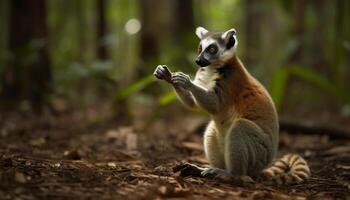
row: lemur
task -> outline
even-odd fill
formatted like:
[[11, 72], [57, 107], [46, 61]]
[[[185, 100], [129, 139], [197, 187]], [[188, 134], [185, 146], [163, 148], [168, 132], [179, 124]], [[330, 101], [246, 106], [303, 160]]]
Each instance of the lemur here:
[[310, 171], [308, 165], [302, 157], [296, 154], [288, 154], [279, 159], [275, 159], [278, 150], [279, 132], [278, 116], [273, 102], [265, 87], [248, 72], [236, 54], [238, 42], [235, 29], [231, 29], [225, 32], [211, 32], [202, 27], [198, 27], [195, 32], [200, 40], [196, 62], [199, 67], [193, 82], [187, 74], [180, 72], [171, 72], [166, 65], [158, 65], [153, 76], [171, 84], [181, 102], [186, 106], [192, 108], [198, 107], [208, 112], [212, 118], [207, 126], [204, 135], [204, 151], [211, 167], [201, 168], [201, 176], [221, 176], [240, 177], [245, 176], [254, 177], [261, 176], [271, 180], [277, 179], [286, 183], [301, 183], [310, 177]]

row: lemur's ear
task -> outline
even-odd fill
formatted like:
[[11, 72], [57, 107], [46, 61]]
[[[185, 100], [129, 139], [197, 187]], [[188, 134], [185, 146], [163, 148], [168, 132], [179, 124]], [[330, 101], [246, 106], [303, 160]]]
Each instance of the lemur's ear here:
[[195, 32], [196, 34], [199, 38], [200, 39], [202, 39], [205, 34], [208, 33], [208, 29], [207, 31], [205, 28], [198, 26], [200, 27], [197, 27]]
[[222, 38], [225, 42], [226, 40], [226, 49], [229, 49], [233, 47], [234, 45], [235, 47], [236, 42], [237, 42], [234, 36], [235, 36], [236, 32], [236, 30], [232, 28], [233, 29], [231, 29], [227, 31], [222, 34]]
[[226, 38], [231, 37], [236, 34], [236, 30], [233, 28], [227, 31], [222, 34], [222, 39], [228, 39]]

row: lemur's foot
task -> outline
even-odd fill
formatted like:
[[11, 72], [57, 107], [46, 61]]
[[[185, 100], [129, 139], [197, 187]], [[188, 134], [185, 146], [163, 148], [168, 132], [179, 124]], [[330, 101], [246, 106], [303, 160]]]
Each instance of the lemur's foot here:
[[232, 177], [232, 175], [226, 171], [222, 169], [209, 167], [210, 168], [206, 168], [201, 172], [201, 176], [204, 177], [208, 178], [223, 177]]
[[153, 74], [155, 77], [161, 80], [164, 80], [170, 83], [172, 78], [172, 76], [171, 72], [166, 65], [158, 65]]
[[204, 169], [193, 164], [187, 163], [181, 163], [183, 164], [179, 164], [174, 167], [173, 170], [175, 173], [178, 172], [180, 172], [180, 176], [186, 177], [187, 176], [201, 177], [201, 173], [203, 170]]

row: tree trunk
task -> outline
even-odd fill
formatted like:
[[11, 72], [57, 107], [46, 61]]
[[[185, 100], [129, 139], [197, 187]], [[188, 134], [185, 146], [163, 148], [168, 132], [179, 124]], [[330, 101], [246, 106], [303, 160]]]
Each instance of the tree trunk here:
[[313, 30], [314, 34], [314, 37], [312, 37], [312, 41], [313, 51], [318, 52], [317, 58], [313, 59], [312, 66], [313, 64], [314, 69], [321, 73], [324, 76], [329, 78], [333, 76], [330, 64], [328, 61], [327, 57], [330, 57], [327, 55], [327, 48], [332, 45], [328, 43], [330, 42], [328, 37], [329, 29], [333, 29], [330, 23], [334, 22], [328, 19], [332, 16], [327, 15], [329, 11], [332, 7], [330, 6], [328, 1], [322, 0], [312, 0], [312, 4], [315, 11], [317, 21], [315, 29]]
[[195, 51], [197, 47], [198, 43], [198, 39], [196, 37], [194, 33], [195, 29], [194, 21], [193, 4], [193, 0], [187, 0], [183, 1], [176, 1], [174, 16], [174, 20], [175, 26], [172, 32], [172, 37], [174, 45], [178, 53], [178, 57], [174, 61], [173, 65], [183, 66], [183, 70], [190, 69], [188, 66], [190, 64], [186, 58], [186, 55], [191, 51]]
[[306, 8], [307, 4], [306, 0], [300, 0], [296, 1], [294, 5], [295, 5], [294, 11], [295, 21], [294, 30], [292, 31], [294, 36], [297, 37], [298, 45], [296, 49], [292, 54], [290, 57], [290, 61], [294, 63], [301, 63], [303, 58], [304, 48], [304, 42], [305, 40], [303, 36], [304, 36], [305, 28], [305, 20]]
[[[157, 0], [142, 0], [144, 1], [140, 1], [141, 9], [141, 17], [142, 23], [141, 36], [140, 41], [141, 39], [141, 58], [146, 62], [152, 59], [154, 59], [158, 57], [160, 50], [160, 46], [155, 25], [154, 21], [156, 21], [157, 14], [155, 14], [159, 11], [152, 6], [157, 5]], [[157, 10], [157, 12], [153, 12], [150, 10]]]
[[350, 1], [336, 0], [336, 14], [335, 25], [336, 23], [335, 30], [335, 47], [336, 51], [335, 58], [332, 64], [338, 68], [337, 73], [335, 79], [339, 84], [343, 84], [349, 88], [350, 86], [350, 68], [349, 70], [350, 62], [350, 52], [345, 46], [345, 41], [350, 41], [350, 27], [348, 19], [350, 19]]
[[259, 37], [260, 33], [260, 23], [261, 25], [260, 19], [261, 13], [259, 9], [260, 4], [258, 0], [247, 0], [245, 6], [246, 12], [245, 21], [246, 25], [245, 30], [246, 36], [245, 41], [246, 39], [246, 65], [249, 66], [253, 66], [256, 64], [258, 57], [260, 46], [260, 41]]
[[106, 0], [97, 0], [97, 31], [98, 29], [97, 38], [97, 58], [100, 60], [105, 60], [108, 58], [106, 46], [103, 40], [106, 35]]
[[194, 22], [193, 5], [193, 1], [191, 0], [188, 0], [184, 1], [177, 1], [176, 8], [176, 18], [178, 23], [176, 25], [176, 31], [182, 34], [190, 33], [194, 34]]
[[2, 84], [3, 88], [1, 96], [12, 102], [18, 102], [22, 100], [26, 100], [30, 101], [32, 108], [39, 109], [50, 91], [51, 73], [48, 52], [48, 42], [46, 12], [46, 0], [10, 0], [10, 14], [9, 49], [11, 53], [11, 57], [3, 73]]

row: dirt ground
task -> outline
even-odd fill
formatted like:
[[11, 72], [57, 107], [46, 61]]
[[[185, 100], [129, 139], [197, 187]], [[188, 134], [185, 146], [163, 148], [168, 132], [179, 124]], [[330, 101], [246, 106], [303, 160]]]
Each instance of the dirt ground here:
[[264, 182], [225, 182], [217, 180], [193, 177], [182, 177], [172, 169], [179, 163], [188, 162], [202, 165], [206, 163], [202, 149], [202, 137], [200, 129], [205, 119], [189, 113], [184, 117], [173, 119], [160, 118], [149, 125], [147, 129], [136, 126], [125, 126], [116, 118], [100, 120], [89, 120], [86, 113], [36, 116], [32, 114], [22, 115], [8, 113], [1, 114], [0, 125], [0, 199], [306, 199], [350, 199], [350, 141], [342, 138], [330, 138], [326, 135], [305, 135], [301, 133], [292, 133], [282, 132], [280, 138], [280, 154], [292, 152], [301, 154], [310, 164], [312, 176], [307, 182], [295, 185], [280, 185]]

